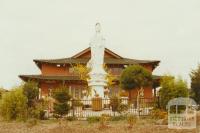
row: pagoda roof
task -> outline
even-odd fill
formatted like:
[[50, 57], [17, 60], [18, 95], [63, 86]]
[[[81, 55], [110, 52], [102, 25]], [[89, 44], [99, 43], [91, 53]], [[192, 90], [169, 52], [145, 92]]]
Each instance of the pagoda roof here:
[[[157, 64], [161, 61], [153, 60], [140, 60], [125, 58], [121, 59], [109, 58], [105, 58], [104, 61], [107, 64], [124, 64], [124, 65], [128, 64], [126, 65], [131, 64], [142, 64], [153, 63]], [[38, 60], [34, 60], [34, 62], [39, 63], [43, 63], [58, 64], [66, 64], [81, 63], [86, 64], [89, 60], [89, 58], [63, 58], [61, 59], [57, 59], [43, 60], [45, 59]]]
[[[75, 55], [69, 58], [52, 59], [35, 59], [34, 61], [37, 65], [40, 69], [41, 68], [41, 64], [43, 63], [54, 64], [78, 64], [78, 63], [82, 64], [86, 64], [89, 60], [89, 58], [80, 58], [80, 56], [90, 51], [90, 48], [88, 48]], [[139, 60], [127, 58], [124, 58], [120, 56], [117, 54], [116, 54], [110, 50], [106, 48], [105, 51], [106, 52], [112, 55], [114, 57], [112, 58], [104, 58], [105, 65], [106, 64], [113, 64], [126, 65], [143, 64], [151, 64], [155, 67], [154, 68], [161, 62], [157, 60]]]
[[19, 76], [22, 80], [27, 81], [30, 79], [45, 80], [73, 80], [77, 81], [81, 79], [77, 76], [61, 76], [47, 75], [21, 75]]
[[[83, 50], [77, 54], [76, 53], [73, 57], [72, 55], [72, 58], [78, 58], [82, 56], [84, 54], [92, 50], [91, 49], [89, 46], [88, 48], [87, 48]], [[122, 58], [124, 58], [114, 52], [110, 50], [107, 48], [105, 48], [105, 52], [109, 53], [111, 55], [115, 58], [120, 58], [118, 59]]]

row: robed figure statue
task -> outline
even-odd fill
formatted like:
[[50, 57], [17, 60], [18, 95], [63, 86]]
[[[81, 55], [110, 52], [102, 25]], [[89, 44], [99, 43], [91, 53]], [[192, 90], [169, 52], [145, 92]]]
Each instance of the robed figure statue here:
[[107, 86], [107, 82], [106, 78], [107, 74], [104, 69], [104, 58], [105, 44], [105, 40], [102, 35], [101, 32], [101, 27], [99, 23], [98, 22], [95, 26], [96, 33], [95, 34], [91, 40], [90, 45], [89, 43], [91, 50], [91, 58], [87, 65], [91, 70], [89, 73], [90, 79], [88, 81], [88, 86], [91, 87], [94, 93], [93, 92], [92, 96], [99, 95], [100, 97], [104, 97], [104, 87]]

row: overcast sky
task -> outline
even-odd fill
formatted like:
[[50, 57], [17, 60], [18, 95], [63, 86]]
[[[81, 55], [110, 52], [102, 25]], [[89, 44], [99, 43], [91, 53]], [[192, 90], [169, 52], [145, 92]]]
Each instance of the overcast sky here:
[[17, 76], [21, 74], [39, 74], [40, 72], [36, 65], [34, 64], [33, 59], [60, 58], [69, 57], [86, 48], [89, 46], [89, 42], [95, 31], [94, 26], [96, 22], [100, 22], [102, 26], [102, 31], [106, 39], [106, 47], [125, 57], [137, 59], [161, 60], [159, 67], [154, 72], [154, 74], [161, 75], [165, 73], [170, 73], [174, 75], [180, 75], [189, 82], [189, 74], [192, 68], [196, 68], [198, 63], [200, 63], [200, 0], [0, 0], [0, 82], [0, 86], [7, 88], [17, 85], [22, 81]]

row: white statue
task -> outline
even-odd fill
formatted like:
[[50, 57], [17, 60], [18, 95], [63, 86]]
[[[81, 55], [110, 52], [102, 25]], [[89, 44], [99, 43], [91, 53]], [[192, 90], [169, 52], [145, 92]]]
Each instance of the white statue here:
[[105, 75], [105, 72], [103, 68], [104, 60], [104, 56], [105, 44], [105, 40], [102, 35], [101, 32], [101, 27], [99, 23], [97, 23], [95, 27], [96, 31], [96, 32], [92, 39], [91, 40], [90, 44], [91, 52], [91, 60], [89, 61], [89, 65], [92, 69], [92, 72], [90, 73], [104, 73]]
[[107, 73], [105, 71], [103, 66], [104, 64], [104, 58], [105, 44], [105, 40], [102, 35], [101, 32], [101, 27], [99, 23], [97, 23], [95, 27], [96, 32], [95, 34], [91, 40], [90, 44], [91, 52], [91, 58], [87, 65], [87, 66], [91, 68], [91, 72], [89, 73], [90, 79], [88, 82], [88, 85], [91, 86], [94, 91], [102, 97], [103, 97], [104, 93], [104, 86], [108, 85], [107, 84], [107, 81], [105, 79]]

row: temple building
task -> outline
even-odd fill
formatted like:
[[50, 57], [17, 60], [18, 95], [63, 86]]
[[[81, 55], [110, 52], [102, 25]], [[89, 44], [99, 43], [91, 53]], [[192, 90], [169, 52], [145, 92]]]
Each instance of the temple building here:
[[[75, 98], [82, 98], [83, 96], [83, 90], [88, 87], [87, 86], [87, 82], [84, 81], [79, 78], [74, 72], [73, 68], [73, 64], [82, 64], [86, 65], [89, 60], [91, 57], [91, 51], [90, 47], [69, 58], [53, 59], [35, 59], [34, 61], [38, 68], [40, 69], [41, 73], [38, 75], [21, 75], [19, 76], [22, 80], [26, 82], [30, 80], [37, 81], [40, 89], [40, 95], [43, 96], [47, 96], [51, 94], [52, 89], [56, 88], [62, 85], [67, 86], [68, 90], [69, 88], [69, 93]], [[156, 60], [140, 60], [125, 58], [121, 56], [106, 48], [105, 51], [104, 58], [104, 62], [107, 67], [111, 72], [111, 73], [117, 77], [120, 77], [120, 75], [124, 68], [125, 68], [129, 65], [132, 65], [137, 64], [142, 66], [149, 70], [152, 73], [157, 66], [159, 65], [160, 61]], [[144, 97], [147, 98], [151, 98], [155, 96], [156, 88], [158, 86], [159, 82], [159, 76], [153, 76], [154, 82], [154, 83], [156, 83], [151, 86], [147, 87], [144, 88]], [[108, 89], [110, 90], [110, 95], [117, 94], [119, 94], [121, 90], [119, 86], [119, 82], [116, 81], [114, 85]], [[131, 94], [131, 98], [136, 98], [137, 94], [136, 90], [132, 90]]]

